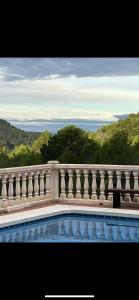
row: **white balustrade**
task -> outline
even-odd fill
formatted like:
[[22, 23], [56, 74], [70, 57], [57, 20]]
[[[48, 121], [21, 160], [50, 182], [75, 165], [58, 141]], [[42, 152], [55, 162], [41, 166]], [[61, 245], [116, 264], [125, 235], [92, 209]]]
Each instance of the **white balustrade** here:
[[[112, 189], [114, 184], [115, 179], [117, 178], [116, 188], [119, 189], [122, 187], [122, 179], [123, 181], [122, 173], [125, 173], [125, 189], [130, 189], [130, 186], [133, 186], [132, 189], [137, 190], [132, 200], [129, 193], [125, 194], [125, 198], [121, 205], [124, 205], [124, 201], [129, 201], [134, 207], [134, 202], [139, 203], [139, 166], [116, 165], [78, 164], [59, 164], [58, 161], [49, 161], [47, 164], [34, 166], [30, 166], [0, 169], [1, 187], [1, 191], [0, 208], [6, 208], [11, 205], [23, 204], [26, 207], [33, 205], [31, 202], [34, 200], [37, 201], [50, 199], [48, 200], [68, 199], [73, 201], [73, 198], [81, 200], [86, 199], [91, 202], [91, 200], [95, 200], [94, 203], [103, 203], [108, 205], [113, 198], [112, 192], [108, 193], [107, 201], [106, 202], [105, 189], [105, 174], [108, 174], [108, 189]], [[92, 175], [92, 193], [91, 196], [89, 193], [90, 171]], [[84, 175], [84, 189], [83, 196], [81, 191], [83, 187], [81, 184]], [[100, 187], [97, 180], [97, 176], [98, 172], [100, 176]], [[100, 195], [98, 200], [97, 191], [100, 190]], [[67, 173], [69, 178], [69, 182], [66, 182], [67, 178]], [[133, 179], [133, 185], [130, 184]], [[58, 194], [61, 189], [61, 195]], [[59, 177], [59, 173], [61, 174], [61, 178]], [[59, 178], [61, 179], [59, 183]], [[116, 178], [115, 177], [116, 172]]]

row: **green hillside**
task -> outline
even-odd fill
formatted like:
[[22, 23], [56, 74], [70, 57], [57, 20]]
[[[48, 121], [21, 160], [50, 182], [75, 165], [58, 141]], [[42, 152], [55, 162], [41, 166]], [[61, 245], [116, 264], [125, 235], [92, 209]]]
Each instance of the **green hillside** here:
[[8, 148], [8, 149], [12, 149], [16, 146], [22, 144], [28, 145], [31, 146], [35, 139], [37, 139], [40, 135], [40, 133], [32, 132], [26, 132], [13, 126], [8, 122], [4, 120], [0, 119], [0, 146], [4, 146]]
[[119, 121], [115, 123], [115, 122], [110, 125], [106, 125], [100, 128], [97, 132], [97, 136], [101, 138], [104, 141], [110, 138], [115, 134], [118, 132], [122, 132], [126, 134], [128, 138], [128, 139], [131, 143], [135, 137], [138, 136], [139, 136], [139, 113], [135, 114], [130, 114], [127, 118], [123, 120], [119, 120]]

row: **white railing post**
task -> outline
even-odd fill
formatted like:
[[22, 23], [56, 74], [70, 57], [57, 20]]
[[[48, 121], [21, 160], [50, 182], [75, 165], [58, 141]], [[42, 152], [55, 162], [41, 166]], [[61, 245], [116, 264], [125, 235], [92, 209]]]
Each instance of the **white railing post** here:
[[[112, 171], [108, 171], [108, 181], [109, 179], [108, 185], [108, 189], [112, 189], [113, 187], [113, 180], [112, 182], [113, 176], [113, 172]], [[108, 198], [107, 199], [111, 201], [113, 200], [113, 193], [111, 192], [108, 193]]]
[[105, 193], [104, 192], [105, 188], [104, 175], [104, 171], [100, 170], [102, 171], [99, 171], [101, 180], [100, 183], [100, 194], [99, 199], [102, 200], [106, 200]]
[[21, 174], [17, 174], [16, 179], [16, 198], [20, 199], [18, 198], [20, 198], [20, 180]]
[[59, 164], [59, 161], [48, 161], [47, 164], [50, 165], [51, 165], [51, 169], [50, 184], [50, 191], [51, 197], [54, 201], [55, 200], [59, 199], [59, 170], [54, 167], [58, 164]]
[[97, 187], [96, 180], [96, 170], [91, 170], [92, 176], [92, 194], [91, 199], [93, 200], [97, 200], [97, 195], [96, 191]]
[[117, 184], [116, 188], [119, 189], [121, 189], [121, 171], [116, 171], [117, 179]]
[[44, 179], [45, 171], [41, 171], [40, 176], [40, 195], [43, 196], [44, 196]]
[[[134, 178], [134, 190], [138, 190], [139, 189], [138, 176], [138, 172], [133, 172]], [[138, 202], [139, 200], [139, 195], [138, 194], [134, 194], [133, 202], [134, 200], [134, 202]]]
[[69, 178], [68, 191], [68, 198], [73, 198], [73, 170], [69, 169], [71, 170], [68, 170]]
[[34, 172], [30, 172], [28, 178], [29, 182], [28, 183], [28, 197], [31, 199], [29, 200], [33, 200], [33, 177], [32, 177], [34, 174]]
[[35, 172], [34, 177], [34, 196], [38, 196], [39, 194], [39, 187], [38, 178], [39, 172]]
[[26, 178], [27, 174], [25, 171], [22, 175], [22, 197], [26, 198], [27, 196], [27, 189]]
[[84, 193], [83, 198], [85, 199], [89, 199], [88, 188], [89, 187], [88, 180], [88, 175], [89, 171], [87, 170], [83, 170], [85, 179], [84, 182]]
[[5, 176], [2, 176], [2, 201], [1, 206], [2, 208], [7, 207], [8, 203], [7, 202], [7, 191], [6, 184], [8, 176], [7, 175], [3, 175]]
[[77, 199], [81, 199], [82, 198], [81, 193], [81, 183], [80, 178], [81, 170], [79, 169], [77, 170], [76, 171], [77, 180], [76, 185], [76, 197]]
[[[126, 171], [125, 172], [125, 179], [126, 177], [125, 189], [130, 189], [130, 172]], [[126, 193], [125, 196], [124, 200], [127, 202], [131, 202], [131, 200], [130, 193]]]
[[65, 170], [63, 169], [64, 170], [60, 169], [61, 177], [61, 191], [60, 198], [66, 198], [65, 187]]
[[50, 196], [50, 181], [51, 171], [52, 170], [48, 169], [46, 175], [46, 198], [50, 198], [51, 194]]
[[8, 194], [9, 194], [8, 198], [9, 200], [13, 200], [13, 182], [14, 174], [11, 174], [9, 177], [9, 185]]

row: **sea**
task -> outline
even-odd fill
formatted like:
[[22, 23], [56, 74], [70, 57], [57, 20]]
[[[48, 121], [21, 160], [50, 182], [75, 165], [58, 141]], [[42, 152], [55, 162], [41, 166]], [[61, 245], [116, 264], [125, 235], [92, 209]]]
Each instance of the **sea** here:
[[74, 125], [78, 127], [87, 131], [92, 131], [96, 132], [100, 127], [104, 125], [108, 125], [112, 123], [114, 121], [89, 121], [91, 120], [87, 121], [86, 120], [82, 122], [62, 122], [47, 122], [40, 122], [42, 121], [37, 122], [33, 121], [29, 122], [25, 121], [10, 121], [10, 124], [15, 126], [16, 127], [25, 131], [35, 132], [39, 132], [48, 131], [54, 134], [55, 133], [57, 133], [57, 131], [69, 125]]

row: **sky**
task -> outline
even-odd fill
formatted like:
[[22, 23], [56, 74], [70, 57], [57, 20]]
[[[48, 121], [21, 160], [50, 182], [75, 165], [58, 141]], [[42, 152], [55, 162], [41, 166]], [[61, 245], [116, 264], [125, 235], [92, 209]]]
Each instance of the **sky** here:
[[69, 58], [71, 57], [63, 58], [4, 58], [0, 57], [0, 118], [10, 120], [14, 119], [18, 120], [41, 119], [59, 119], [74, 118], [83, 119], [106, 120], [115, 121], [114, 115], [135, 113], [139, 112], [139, 58]]

